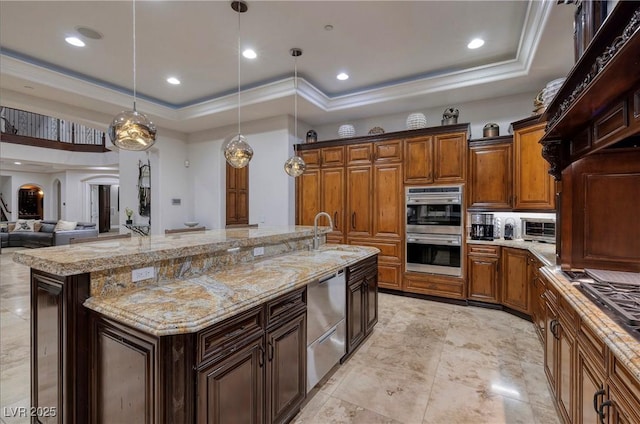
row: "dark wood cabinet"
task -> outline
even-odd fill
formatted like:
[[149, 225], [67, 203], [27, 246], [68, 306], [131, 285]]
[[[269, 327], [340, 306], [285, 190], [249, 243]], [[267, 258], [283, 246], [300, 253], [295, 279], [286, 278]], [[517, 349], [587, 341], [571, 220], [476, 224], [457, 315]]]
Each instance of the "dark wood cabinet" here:
[[346, 353], [343, 359], [351, 355], [364, 340], [372, 331], [378, 319], [378, 305], [377, 262], [377, 256], [361, 261], [347, 269], [346, 318], [347, 332]]
[[580, 268], [590, 268], [640, 272], [640, 226], [637, 216], [637, 205], [640, 198], [640, 150], [636, 148], [608, 151], [584, 157], [564, 170], [563, 175], [560, 258], [563, 269]]
[[306, 323], [306, 311], [275, 326], [267, 332], [266, 339], [267, 358], [266, 375], [266, 409], [269, 423], [281, 423], [288, 422], [299, 411], [300, 407], [306, 396], [306, 356], [307, 352]]
[[404, 140], [404, 184], [421, 184], [433, 182], [433, 136], [429, 135]]
[[434, 136], [434, 183], [464, 183], [466, 175], [466, 168], [467, 132], [455, 132], [457, 133], [439, 134]]
[[468, 300], [492, 303], [500, 303], [499, 291], [500, 261], [500, 247], [487, 245], [467, 245], [467, 274]]
[[88, 311], [81, 305], [89, 296], [89, 274], [84, 274], [65, 277], [56, 276], [31, 269], [31, 276], [31, 404], [32, 408], [55, 408], [56, 416], [40, 418], [42, 422], [53, 423], [83, 423], [89, 421], [89, 375], [85, 370], [89, 369], [88, 361], [90, 345], [88, 340], [89, 328]]
[[236, 168], [226, 163], [226, 225], [249, 224], [249, 165], [242, 168]]
[[479, 141], [470, 143], [469, 150], [469, 159], [468, 202], [468, 208], [480, 210], [508, 210], [512, 209], [513, 191], [513, 160], [512, 137], [508, 136], [491, 141]]
[[522, 249], [518, 249], [503, 247], [502, 252], [501, 262], [502, 267], [501, 284], [501, 303], [506, 306], [526, 314], [531, 314], [529, 297], [530, 277], [528, 261], [529, 257], [528, 251]]

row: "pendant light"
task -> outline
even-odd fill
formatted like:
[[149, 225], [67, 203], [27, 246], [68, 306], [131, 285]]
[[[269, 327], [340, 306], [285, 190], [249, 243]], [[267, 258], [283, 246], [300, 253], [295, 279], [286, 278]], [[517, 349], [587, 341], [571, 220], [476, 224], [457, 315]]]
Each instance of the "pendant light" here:
[[240, 16], [248, 10], [248, 5], [243, 0], [232, 1], [231, 5], [232, 9], [238, 13], [238, 130], [237, 134], [224, 143], [223, 148], [225, 159], [230, 165], [236, 168], [242, 168], [247, 166], [253, 155], [253, 151], [246, 139], [241, 133], [241, 101], [240, 103], [241, 89], [240, 79], [241, 73], [241, 36]]
[[133, 0], [133, 110], [129, 111], [123, 111], [116, 115], [109, 127], [108, 132], [111, 140], [114, 145], [123, 150], [140, 151], [149, 149], [155, 143], [156, 137], [156, 126], [143, 114], [136, 111], [136, 98], [137, 94], [136, 85], [136, 1]]
[[[297, 150], [294, 145], [294, 155], [287, 159], [284, 165], [285, 172], [290, 176], [297, 177], [303, 174], [306, 168], [306, 165], [303, 159], [297, 155]], [[290, 53], [294, 58], [294, 139], [297, 144], [298, 139], [297, 130], [298, 125], [297, 112], [297, 95], [298, 91], [297, 80], [297, 58], [302, 55], [302, 50], [298, 48], [291, 48]]]

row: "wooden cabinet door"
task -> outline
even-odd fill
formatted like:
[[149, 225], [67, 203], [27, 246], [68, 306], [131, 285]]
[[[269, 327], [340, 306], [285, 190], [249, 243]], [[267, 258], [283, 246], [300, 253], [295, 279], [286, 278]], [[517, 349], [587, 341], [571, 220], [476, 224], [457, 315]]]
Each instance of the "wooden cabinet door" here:
[[326, 236], [336, 240], [342, 240], [344, 236], [345, 220], [345, 187], [344, 168], [329, 168], [321, 170], [321, 208], [317, 211], [326, 211], [332, 218], [335, 230]]
[[233, 423], [262, 424], [264, 419], [264, 343], [261, 337], [236, 352], [197, 371], [197, 423], [202, 424], [223, 424]]
[[249, 166], [241, 168], [235, 168], [226, 163], [226, 224], [230, 225], [237, 224], [249, 224], [249, 208], [248, 204], [249, 200]]
[[306, 313], [302, 313], [267, 333], [267, 399], [266, 403], [268, 420], [269, 423], [277, 423], [288, 422], [298, 411], [306, 395]]
[[466, 171], [466, 157], [467, 145], [466, 132], [449, 134], [436, 135], [434, 139], [434, 182], [439, 183], [460, 182], [464, 182]]
[[529, 290], [530, 283], [529, 281], [528, 254], [527, 250], [508, 248], [502, 248], [502, 285], [501, 290], [502, 304], [519, 311], [528, 314], [530, 313]]
[[468, 255], [467, 259], [468, 279], [468, 298], [471, 300], [494, 303], [499, 303], [499, 298], [498, 286], [499, 278], [499, 257], [493, 257]]
[[365, 288], [362, 277], [354, 281], [349, 283], [347, 287], [347, 354], [351, 353], [362, 341], [366, 334], [366, 324], [365, 320], [366, 308], [365, 302], [366, 296]]
[[557, 357], [558, 344], [555, 334], [555, 327], [557, 326], [558, 316], [554, 306], [547, 300], [545, 303], [545, 325], [544, 348], [544, 370], [554, 398], [557, 396], [557, 380], [558, 382]]
[[513, 185], [512, 178], [512, 142], [481, 146], [472, 146], [469, 150], [469, 170], [470, 176], [468, 184], [469, 191], [468, 198], [469, 208], [490, 209], [494, 210], [511, 209], [512, 205], [512, 189]]
[[296, 179], [297, 187], [298, 212], [297, 221], [297, 225], [313, 225], [315, 216], [321, 209], [321, 173], [319, 168], [307, 170], [301, 176]]
[[366, 311], [365, 318], [365, 326], [366, 334], [369, 334], [373, 329], [378, 320], [378, 295], [377, 272], [373, 269], [365, 275], [364, 279], [365, 295], [366, 299], [365, 300]]
[[304, 160], [307, 169], [319, 167], [321, 160], [320, 149], [315, 149], [313, 150], [305, 150], [299, 151], [299, 156]]
[[557, 335], [558, 346], [557, 353], [557, 364], [558, 368], [557, 375], [557, 395], [559, 410], [564, 417], [566, 422], [573, 422], [573, 411], [574, 395], [573, 391], [574, 383], [574, 360], [575, 338], [568, 329], [568, 325], [564, 320], [560, 319], [555, 331]]
[[590, 363], [585, 353], [578, 344], [577, 352], [576, 377], [576, 413], [575, 422], [586, 424], [600, 424], [599, 417], [594, 405], [600, 405], [605, 399], [604, 378], [601, 371], [596, 370], [596, 367]]
[[323, 167], [333, 167], [340, 166], [344, 165], [345, 146], [337, 146], [335, 147], [327, 147], [321, 149], [321, 154], [320, 165]]
[[514, 210], [555, 210], [555, 188], [554, 179], [548, 174], [549, 164], [542, 156], [542, 146], [539, 141], [545, 132], [545, 123], [514, 131]]
[[404, 140], [404, 183], [409, 184], [429, 183], [433, 182], [433, 136], [423, 136]]
[[355, 144], [346, 146], [347, 154], [347, 166], [360, 165], [367, 165], [371, 164], [372, 160], [372, 143], [364, 143], [362, 144]]
[[371, 218], [372, 214], [372, 170], [370, 165], [368, 166], [361, 166], [347, 167], [347, 213], [346, 220], [347, 234], [350, 236], [371, 236], [372, 228]]
[[398, 162], [402, 161], [402, 140], [392, 140], [390, 141], [380, 142], [376, 142], [372, 143], [373, 147], [373, 160], [375, 163], [392, 162]]
[[544, 281], [540, 278], [539, 274], [535, 272], [531, 281], [531, 305], [532, 319], [539, 337], [544, 341], [545, 325], [545, 315], [544, 298], [543, 298], [546, 287]]
[[400, 238], [403, 234], [403, 225], [404, 207], [402, 185], [402, 168], [401, 164], [376, 164], [373, 168], [373, 186], [374, 190], [373, 197], [373, 237], [393, 237]]

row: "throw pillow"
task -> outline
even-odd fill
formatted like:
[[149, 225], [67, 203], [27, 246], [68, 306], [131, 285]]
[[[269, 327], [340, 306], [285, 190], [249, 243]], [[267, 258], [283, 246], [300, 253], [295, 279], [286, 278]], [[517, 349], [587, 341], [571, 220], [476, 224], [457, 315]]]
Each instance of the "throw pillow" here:
[[38, 232], [40, 231], [43, 224], [42, 224], [40, 220], [36, 220], [34, 223], [34, 232]]
[[34, 230], [35, 220], [28, 220], [18, 219], [15, 224], [15, 229], [14, 227], [13, 232], [33, 232]]
[[8, 225], [7, 223], [4, 223], [0, 224], [0, 232], [8, 232]]
[[40, 232], [51, 233], [53, 233], [55, 229], [56, 224], [46, 223], [42, 223], [41, 227]]
[[60, 231], [68, 231], [73, 230], [76, 228], [77, 222], [73, 221], [69, 221], [59, 220], [56, 225], [54, 229], [55, 232]]
[[14, 223], [8, 223], [7, 229], [8, 227], [8, 232], [13, 232], [14, 228], [15, 230], [15, 226], [16, 224]]

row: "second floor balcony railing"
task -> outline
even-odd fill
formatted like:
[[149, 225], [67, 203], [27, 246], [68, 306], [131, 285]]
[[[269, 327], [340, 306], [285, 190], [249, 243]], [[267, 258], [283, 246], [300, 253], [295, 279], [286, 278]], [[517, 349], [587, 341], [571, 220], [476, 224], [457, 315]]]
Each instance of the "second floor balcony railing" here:
[[65, 120], [26, 111], [4, 107], [0, 107], [0, 129], [2, 141], [7, 142], [68, 150], [85, 151], [107, 151], [105, 144], [106, 137], [105, 132], [80, 124]]

